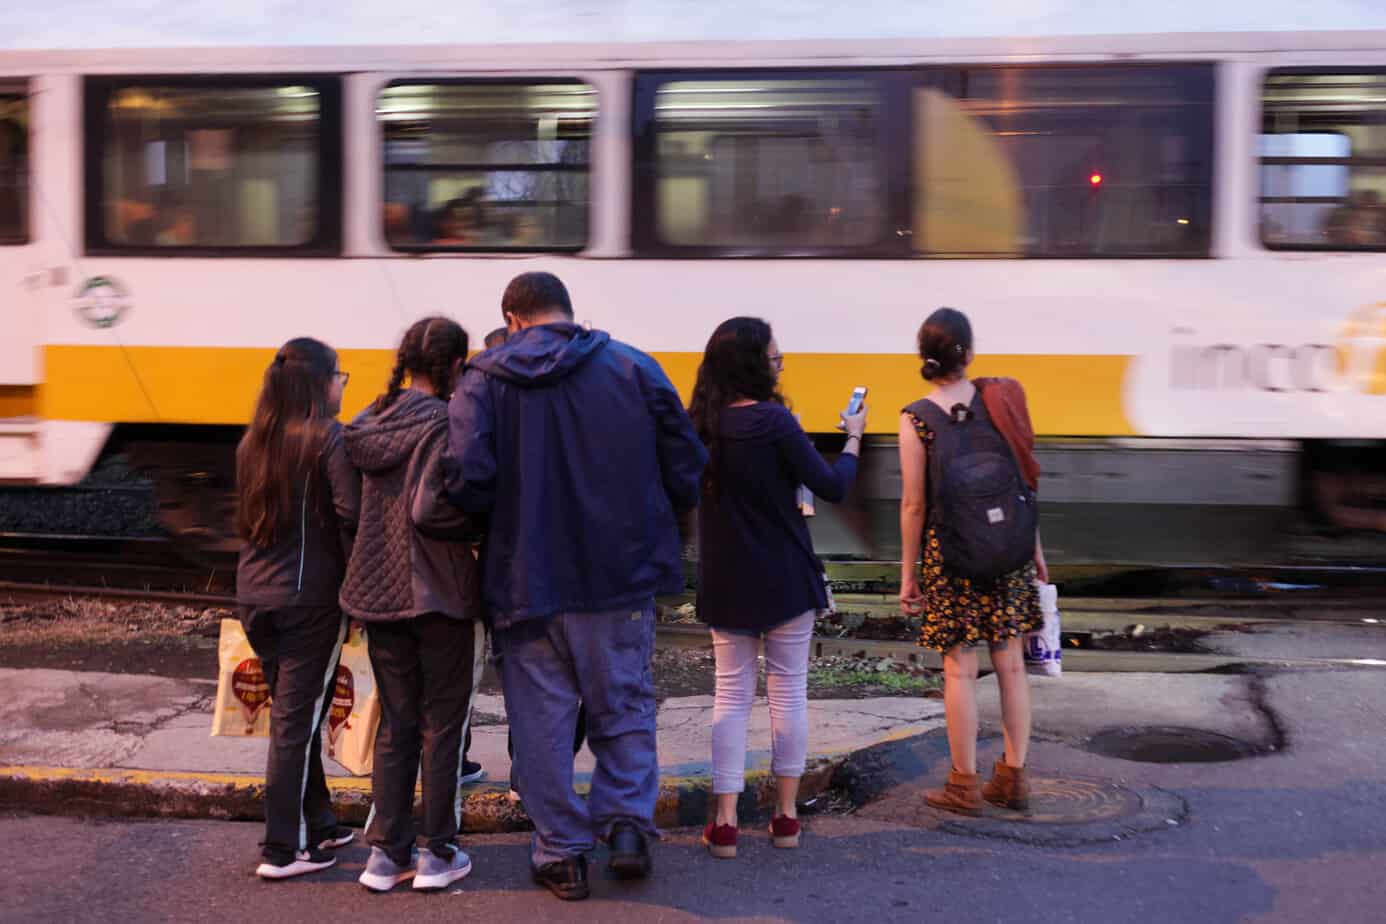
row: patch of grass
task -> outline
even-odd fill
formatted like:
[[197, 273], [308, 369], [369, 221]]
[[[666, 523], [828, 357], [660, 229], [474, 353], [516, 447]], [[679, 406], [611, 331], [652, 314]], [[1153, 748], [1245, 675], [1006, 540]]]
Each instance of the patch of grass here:
[[810, 670], [808, 681], [810, 689], [853, 688], [879, 690], [894, 695], [917, 695], [942, 689], [941, 678], [933, 674], [918, 675], [899, 671], [882, 671], [834, 668]]

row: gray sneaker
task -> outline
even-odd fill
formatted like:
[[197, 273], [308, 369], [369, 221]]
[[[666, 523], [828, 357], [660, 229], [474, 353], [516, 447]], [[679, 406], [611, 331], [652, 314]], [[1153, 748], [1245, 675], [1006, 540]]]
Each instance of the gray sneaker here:
[[425, 849], [420, 852], [413, 886], [414, 890], [436, 890], [443, 889], [455, 882], [464, 878], [471, 872], [472, 866], [469, 856], [459, 848], [453, 847], [451, 857], [447, 859], [440, 857], [431, 850]]
[[371, 853], [364, 871], [358, 880], [366, 889], [376, 892], [388, 892], [396, 885], [414, 876], [416, 872], [412, 866], [402, 866], [394, 862], [385, 850], [379, 847], [372, 847]]

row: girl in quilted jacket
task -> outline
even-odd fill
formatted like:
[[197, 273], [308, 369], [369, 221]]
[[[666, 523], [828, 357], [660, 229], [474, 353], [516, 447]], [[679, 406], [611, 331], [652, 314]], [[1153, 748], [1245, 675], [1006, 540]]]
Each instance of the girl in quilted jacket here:
[[[447, 441], [447, 405], [468, 351], [468, 335], [458, 324], [441, 316], [415, 322], [404, 335], [387, 390], [346, 429], [346, 453], [363, 476], [360, 524], [341, 594], [342, 608], [365, 625], [381, 714], [375, 745], [372, 784], [374, 803], [365, 835], [373, 850], [359, 882], [372, 891], [387, 891], [411, 876], [415, 890], [441, 889], [469, 874], [472, 863], [455, 842], [459, 829], [464, 742], [474, 693], [480, 677], [484, 647], [475, 546], [466, 520], [444, 498], [442, 464]], [[422, 768], [422, 828], [417, 839], [413, 817], [414, 790]]]

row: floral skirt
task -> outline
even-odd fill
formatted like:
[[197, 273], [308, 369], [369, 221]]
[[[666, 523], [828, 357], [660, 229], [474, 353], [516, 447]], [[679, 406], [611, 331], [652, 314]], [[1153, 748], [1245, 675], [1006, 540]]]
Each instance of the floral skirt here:
[[945, 652], [960, 645], [970, 646], [982, 643], [998, 643], [1038, 629], [1042, 623], [1034, 563], [1029, 563], [1021, 569], [989, 582], [976, 581], [951, 572], [945, 568], [939, 541], [932, 527], [925, 534], [922, 575], [920, 585], [924, 606], [924, 620], [919, 639], [920, 646]]

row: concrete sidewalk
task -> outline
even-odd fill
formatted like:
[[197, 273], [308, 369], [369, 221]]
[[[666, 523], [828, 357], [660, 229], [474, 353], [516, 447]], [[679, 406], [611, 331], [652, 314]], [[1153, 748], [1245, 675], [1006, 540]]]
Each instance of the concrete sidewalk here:
[[[0, 780], [0, 804], [42, 813], [259, 819], [267, 739], [209, 737], [214, 683], [124, 674], [0, 668]], [[810, 763], [801, 798], [810, 799], [827, 787], [837, 766], [849, 753], [887, 741], [917, 735], [943, 726], [941, 699], [903, 697], [853, 700], [810, 700]], [[658, 711], [658, 743], [663, 788], [656, 822], [665, 827], [702, 822], [710, 792], [711, 696], [665, 699]], [[526, 827], [525, 815], [505, 798], [509, 773], [504, 705], [499, 696], [481, 695], [474, 708], [471, 759], [483, 764], [488, 780], [466, 788], [465, 818], [468, 830], [495, 832]], [[744, 811], [749, 818], [767, 798], [771, 789], [768, 714], [763, 699], [753, 709], [747, 766], [750, 776]], [[329, 759], [326, 767], [342, 819], [361, 824], [369, 808], [370, 779], [353, 777]], [[588, 783], [594, 759], [585, 748], [577, 760], [579, 787]]]

